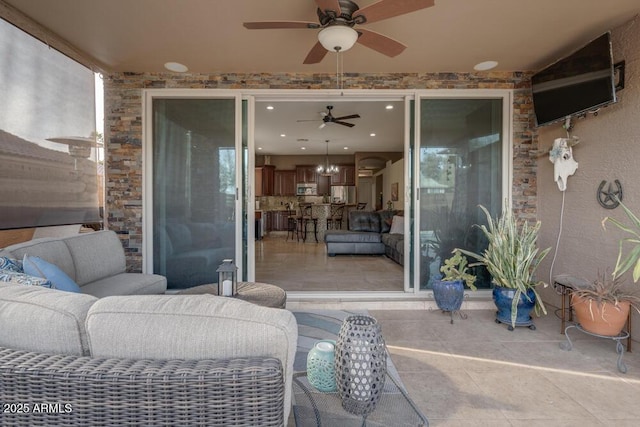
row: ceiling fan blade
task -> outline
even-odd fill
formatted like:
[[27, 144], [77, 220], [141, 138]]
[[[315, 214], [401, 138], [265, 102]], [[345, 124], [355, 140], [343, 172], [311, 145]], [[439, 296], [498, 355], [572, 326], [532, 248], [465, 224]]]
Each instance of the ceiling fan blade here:
[[324, 48], [320, 42], [316, 42], [316, 43], [310, 51], [307, 56], [303, 62], [305, 64], [315, 64], [321, 62], [323, 58], [324, 58], [328, 51]]
[[353, 115], [344, 116], [340, 117], [337, 117], [333, 120], [341, 120], [354, 119], [359, 118], [361, 117], [357, 114], [353, 114]]
[[324, 12], [324, 11], [329, 10], [333, 11], [337, 14], [335, 15], [340, 15], [341, 11], [341, 9], [340, 4], [338, 0], [315, 0], [316, 3], [319, 9]]
[[364, 7], [353, 13], [353, 18], [362, 15], [366, 18], [366, 23], [371, 23], [390, 18], [422, 9], [430, 7], [434, 5], [434, 0], [382, 0]]
[[247, 22], [243, 23], [243, 26], [248, 29], [316, 29], [321, 27], [318, 23], [302, 21], [261, 21], [259, 22]]
[[323, 122], [318, 128], [319, 129], [321, 129], [325, 127], [326, 125], [327, 124]]
[[355, 124], [345, 122], [336, 120], [332, 123], [339, 124], [345, 126], [350, 127], [350, 128], [355, 126]]
[[404, 51], [407, 46], [389, 37], [369, 30], [364, 30], [361, 28], [357, 28], [360, 35], [357, 42], [378, 52], [390, 57], [395, 57]]

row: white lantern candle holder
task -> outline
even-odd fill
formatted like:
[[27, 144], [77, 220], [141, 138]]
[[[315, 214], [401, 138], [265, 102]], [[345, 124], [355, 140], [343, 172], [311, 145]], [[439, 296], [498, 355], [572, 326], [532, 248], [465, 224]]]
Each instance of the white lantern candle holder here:
[[218, 295], [221, 296], [231, 297], [237, 295], [237, 268], [231, 259], [225, 259], [216, 271], [218, 275], [218, 280], [217, 284], [218, 288]]

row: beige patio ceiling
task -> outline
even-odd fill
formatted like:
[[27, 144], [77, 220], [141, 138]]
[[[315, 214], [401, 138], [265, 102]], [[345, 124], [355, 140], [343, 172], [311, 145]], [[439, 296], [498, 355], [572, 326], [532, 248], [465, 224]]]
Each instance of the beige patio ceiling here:
[[[317, 39], [317, 31], [309, 29], [250, 31], [241, 24], [248, 21], [281, 20], [317, 21], [315, 1], [309, 0], [235, 0], [231, 2], [203, 0], [3, 0], [115, 71], [146, 72], [163, 72], [165, 62], [175, 61], [184, 64], [193, 72], [229, 72], [246, 73], [269, 72], [335, 73], [335, 54], [329, 53], [319, 64], [303, 65], [304, 58]], [[344, 53], [344, 72], [472, 72], [474, 64], [489, 60], [498, 61], [497, 70], [515, 71], [538, 70], [604, 32], [624, 23], [640, 12], [640, 1], [634, 0], [436, 0], [433, 7], [367, 25], [367, 29], [384, 34], [407, 45], [407, 49], [392, 59], [359, 44]], [[372, 0], [355, 1], [362, 7], [372, 4]]]

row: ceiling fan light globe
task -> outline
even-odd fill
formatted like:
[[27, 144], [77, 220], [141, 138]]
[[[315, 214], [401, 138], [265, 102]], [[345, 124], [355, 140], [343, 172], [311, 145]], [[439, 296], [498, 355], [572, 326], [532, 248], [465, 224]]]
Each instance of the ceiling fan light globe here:
[[353, 28], [342, 25], [332, 25], [321, 30], [318, 34], [318, 39], [324, 48], [332, 52], [343, 52], [351, 48], [356, 42], [358, 38], [358, 33]]

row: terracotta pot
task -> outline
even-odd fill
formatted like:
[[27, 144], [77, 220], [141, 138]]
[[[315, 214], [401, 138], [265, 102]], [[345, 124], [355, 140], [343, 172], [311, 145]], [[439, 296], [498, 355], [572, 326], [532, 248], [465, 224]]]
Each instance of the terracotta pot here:
[[617, 306], [607, 302], [599, 304], [592, 299], [580, 297], [574, 294], [572, 296], [571, 305], [576, 314], [578, 322], [585, 331], [598, 335], [609, 336], [615, 336], [619, 335], [625, 325], [629, 313], [630, 307], [629, 301], [620, 301]]

